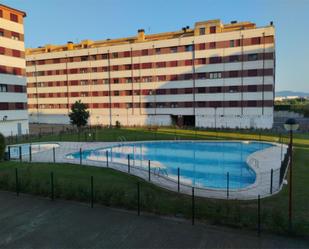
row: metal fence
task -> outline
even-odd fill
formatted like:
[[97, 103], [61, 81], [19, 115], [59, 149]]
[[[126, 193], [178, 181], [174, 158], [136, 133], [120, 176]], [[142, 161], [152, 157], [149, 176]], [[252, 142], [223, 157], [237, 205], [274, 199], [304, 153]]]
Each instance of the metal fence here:
[[[286, 173], [289, 158], [282, 145], [280, 159], [282, 164], [277, 167], [267, 169], [263, 169], [263, 163], [252, 157], [249, 162], [254, 169], [256, 176], [255, 182], [247, 187], [237, 186], [232, 187], [231, 182], [240, 181], [241, 176], [227, 171], [225, 175], [221, 175], [219, 180], [226, 183], [224, 187], [218, 188], [210, 188], [204, 187], [202, 183], [197, 180], [194, 182], [189, 182], [182, 172], [180, 168], [177, 169], [177, 173], [170, 174], [158, 161], [151, 161], [144, 157], [139, 158], [131, 152], [118, 154], [111, 149], [117, 145], [126, 144], [125, 142], [117, 143], [82, 143], [63, 142], [59, 143], [42, 143], [34, 144], [14, 145], [8, 146], [8, 159], [29, 162], [67, 163], [117, 169], [116, 170], [134, 175], [169, 190], [189, 195], [191, 194], [192, 187], [194, 187], [196, 196], [223, 199], [234, 199], [245, 200], [256, 199], [259, 194], [261, 198], [266, 197], [279, 192], [282, 187], [284, 177]], [[98, 148], [103, 148], [97, 151]]]

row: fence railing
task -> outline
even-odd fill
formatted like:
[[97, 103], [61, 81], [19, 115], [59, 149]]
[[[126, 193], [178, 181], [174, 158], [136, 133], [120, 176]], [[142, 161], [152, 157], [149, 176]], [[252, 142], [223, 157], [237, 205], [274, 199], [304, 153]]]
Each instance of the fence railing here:
[[[83, 149], [79, 143], [64, 144], [60, 147], [55, 143], [48, 143], [46, 144], [12, 145], [8, 147], [8, 159], [31, 162], [67, 163], [71, 163], [83, 165], [88, 165], [113, 168], [120, 171], [132, 174], [170, 190], [186, 194], [190, 194], [191, 188], [195, 187], [197, 196], [225, 199], [256, 199], [258, 193], [261, 198], [271, 195], [280, 191], [287, 168], [288, 164], [288, 157], [289, 153], [285, 153], [284, 158], [280, 167], [267, 170], [260, 169], [260, 162], [254, 158], [250, 159], [256, 175], [255, 181], [245, 186], [242, 182], [241, 170], [238, 175], [230, 171], [221, 175], [219, 180], [224, 183], [219, 187], [205, 187], [205, 184], [193, 178], [190, 179], [178, 168], [172, 172], [168, 171], [163, 165], [156, 161], [151, 161], [146, 157], [138, 158], [131, 152], [122, 151], [121, 155], [110, 149], [103, 149], [90, 152], [91, 148]], [[97, 148], [99, 144], [94, 144], [93, 148]], [[239, 185], [231, 184], [239, 181]]]

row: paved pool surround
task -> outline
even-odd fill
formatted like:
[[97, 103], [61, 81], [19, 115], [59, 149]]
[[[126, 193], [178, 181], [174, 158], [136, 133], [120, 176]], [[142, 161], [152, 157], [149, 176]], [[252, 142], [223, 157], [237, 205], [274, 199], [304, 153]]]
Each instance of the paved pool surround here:
[[[272, 143], [274, 146], [261, 150], [255, 152], [249, 155], [246, 160], [247, 164], [256, 172], [256, 179], [254, 183], [244, 188], [238, 189], [231, 189], [228, 191], [225, 189], [216, 189], [195, 187], [195, 195], [201, 197], [224, 199], [235, 199], [244, 200], [257, 199], [259, 194], [261, 198], [278, 193], [282, 187], [279, 183], [281, 162], [287, 150], [287, 146], [276, 143]], [[67, 155], [81, 150], [90, 150], [118, 145], [120, 144], [119, 142], [53, 142], [60, 146], [55, 148], [55, 161], [58, 163], [80, 164], [80, 159], [71, 159], [67, 158]], [[151, 182], [163, 188], [173, 191], [178, 191], [178, 185], [176, 180], [152, 173], [151, 176]], [[49, 150], [36, 153], [32, 155], [32, 162], [54, 162], [53, 150]], [[148, 170], [130, 166], [130, 174], [137, 176], [147, 181], [148, 181]], [[108, 167], [126, 173], [128, 172], [128, 168], [127, 164], [116, 163], [109, 161]], [[85, 166], [107, 167], [107, 162], [89, 160], [83, 159], [82, 164]], [[182, 183], [180, 185], [180, 192], [184, 194], [191, 195], [192, 193], [192, 186]], [[271, 169], [273, 169], [273, 186], [272, 191], [270, 190], [271, 182]], [[25, 161], [29, 161], [29, 156], [24, 154], [23, 159]], [[120, 142], [122, 144], [131, 143], [143, 143], [140, 141], [136, 142]], [[163, 141], [166, 142], [183, 142], [181, 141]], [[200, 142], [215, 142], [205, 140]], [[234, 142], [243, 142], [245, 141], [232, 141]]]

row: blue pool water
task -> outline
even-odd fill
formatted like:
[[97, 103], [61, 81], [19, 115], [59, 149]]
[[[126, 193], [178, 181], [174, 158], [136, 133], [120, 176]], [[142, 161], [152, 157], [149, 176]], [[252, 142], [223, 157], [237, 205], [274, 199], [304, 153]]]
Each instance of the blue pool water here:
[[[108, 154], [109, 161], [117, 163], [128, 164], [127, 156], [130, 155], [130, 165], [137, 167], [142, 167], [148, 170], [148, 160], [151, 160], [151, 168], [152, 172], [163, 175], [176, 180], [178, 168], [180, 169], [180, 179], [182, 183], [198, 187], [214, 188], [218, 189], [226, 188], [227, 184], [227, 173], [229, 173], [229, 185], [231, 189], [243, 188], [255, 182], [256, 175], [254, 171], [247, 165], [246, 160], [251, 153], [273, 146], [272, 144], [253, 142], [200, 142], [178, 141], [175, 142], [168, 141], [164, 142], [151, 142], [133, 143], [98, 149], [85, 151], [81, 154], [83, 159], [98, 161], [106, 161], [106, 150]], [[76, 159], [80, 157], [79, 151], [68, 156], [68, 158]]]

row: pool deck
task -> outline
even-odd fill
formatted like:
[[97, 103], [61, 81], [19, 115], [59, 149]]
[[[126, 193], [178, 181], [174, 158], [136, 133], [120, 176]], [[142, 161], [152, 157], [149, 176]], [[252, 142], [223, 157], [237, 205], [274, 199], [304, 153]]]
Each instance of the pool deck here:
[[[247, 164], [256, 172], [256, 179], [255, 183], [245, 188], [229, 190], [225, 189], [208, 189], [195, 187], [195, 196], [223, 199], [234, 199], [245, 200], [256, 199], [259, 194], [261, 198], [266, 197], [279, 192], [283, 186], [279, 184], [281, 160], [286, 152], [288, 146], [279, 144], [273, 143], [275, 146], [253, 153], [247, 157]], [[71, 153], [77, 152], [81, 149], [86, 150], [108, 147], [121, 144], [132, 143], [141, 143], [139, 142], [58, 142], [52, 142], [59, 144], [59, 147], [55, 148], [55, 162], [60, 163], [80, 164], [80, 159], [69, 159], [65, 157]], [[151, 173], [151, 182], [166, 189], [177, 191], [178, 187], [177, 181], [162, 175]], [[35, 153], [32, 156], [32, 162], [54, 162], [53, 150], [49, 150], [41, 152]], [[131, 165], [130, 170], [130, 174], [135, 175], [147, 181], [149, 176], [147, 170]], [[128, 172], [128, 165], [109, 161], [108, 167], [123, 172]], [[82, 165], [88, 166], [107, 167], [106, 161], [83, 160]], [[180, 192], [185, 194], [192, 195], [192, 186], [181, 183], [180, 186]], [[273, 177], [272, 190], [271, 188], [271, 169], [273, 169]], [[29, 161], [29, 156], [23, 156], [23, 161]], [[210, 142], [205, 140], [198, 142]], [[230, 142], [236, 142], [234, 141], [227, 141]], [[236, 141], [239, 142], [245, 142], [243, 141]]]

